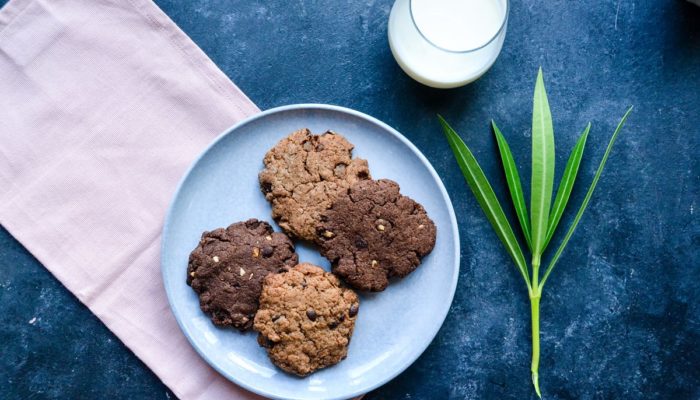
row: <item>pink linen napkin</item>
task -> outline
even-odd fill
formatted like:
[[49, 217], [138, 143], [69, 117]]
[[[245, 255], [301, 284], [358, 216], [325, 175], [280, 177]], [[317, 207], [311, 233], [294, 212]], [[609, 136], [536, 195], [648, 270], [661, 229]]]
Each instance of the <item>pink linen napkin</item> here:
[[159, 242], [165, 211], [181, 176], [198, 153], [221, 131], [259, 110], [156, 5], [148, 0], [11, 0], [0, 12], [0, 223], [110, 328], [181, 399], [249, 399], [260, 398], [234, 385], [210, 368], [195, 352], [180, 331], [169, 308], [160, 275]]

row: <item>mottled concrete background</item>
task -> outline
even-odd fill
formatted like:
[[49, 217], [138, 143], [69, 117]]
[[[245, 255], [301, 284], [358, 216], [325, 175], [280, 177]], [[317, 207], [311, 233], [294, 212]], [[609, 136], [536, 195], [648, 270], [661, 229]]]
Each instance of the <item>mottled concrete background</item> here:
[[[466, 186], [437, 125], [435, 114], [440, 111], [464, 137], [498, 188], [505, 185], [488, 121], [494, 117], [509, 140], [521, 169], [528, 177], [531, 94], [537, 68], [543, 66], [554, 117], [560, 175], [570, 148], [588, 120], [593, 124], [573, 204], [579, 205], [614, 126], [629, 104], [637, 107], [620, 138], [586, 215], [551, 279], [542, 302], [542, 338], [541, 385], [546, 399], [700, 399], [700, 226], [698, 222], [700, 182], [700, 8], [679, 0], [635, 1], [513, 1], [505, 47], [494, 68], [475, 84], [453, 91], [430, 90], [409, 80], [394, 63], [386, 41], [386, 24], [391, 1], [202, 1], [160, 0], [156, 2], [262, 109], [297, 102], [333, 103], [365, 111], [395, 127], [415, 143], [431, 161], [448, 187], [460, 222], [463, 248], [460, 282], [452, 309], [436, 340], [414, 365], [386, 386], [370, 394], [366, 399], [533, 399], [529, 375], [529, 308], [524, 286]], [[93, 398], [165, 399], [174, 397], [151, 372], [4, 230], [0, 230], [0, 355], [0, 397], [7, 399], [42, 398], [62, 399]]]

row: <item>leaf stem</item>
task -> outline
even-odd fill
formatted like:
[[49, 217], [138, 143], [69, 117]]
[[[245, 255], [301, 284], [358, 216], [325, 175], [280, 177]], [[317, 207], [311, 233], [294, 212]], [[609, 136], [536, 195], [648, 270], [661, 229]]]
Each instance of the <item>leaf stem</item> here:
[[532, 276], [531, 280], [533, 289], [534, 288], [538, 288], [539, 278], [539, 270], [541, 262], [541, 255], [535, 251], [532, 255]]
[[538, 373], [540, 353], [539, 305], [542, 291], [538, 283], [539, 281], [539, 269], [541, 261], [541, 256], [539, 253], [535, 252], [532, 257], [532, 290], [530, 291], [531, 315], [532, 337], [532, 355], [531, 368], [533, 385], [538, 396], [541, 398], [541, 395], [539, 386]]
[[540, 289], [535, 289], [535, 296], [530, 296], [531, 308], [532, 334], [532, 359], [531, 363], [532, 383], [539, 398], [542, 398], [539, 386], [538, 373], [540, 353], [540, 340], [539, 317], [539, 307], [541, 295]]

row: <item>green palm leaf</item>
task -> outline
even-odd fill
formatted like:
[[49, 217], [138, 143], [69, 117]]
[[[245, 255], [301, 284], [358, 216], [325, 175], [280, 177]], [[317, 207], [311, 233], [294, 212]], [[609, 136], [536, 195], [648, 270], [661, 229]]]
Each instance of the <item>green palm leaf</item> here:
[[531, 188], [531, 226], [533, 259], [539, 267], [539, 257], [544, 250], [547, 232], [553, 186], [554, 169], [555, 165], [554, 143], [552, 119], [545, 88], [541, 68], [538, 73], [534, 94], [532, 126], [532, 165]]
[[527, 244], [530, 249], [532, 249], [531, 243], [530, 222], [528, 218], [528, 213], [517, 167], [508, 144], [495, 122], [492, 119], [492, 125], [497, 141], [502, 162], [507, 182], [515, 210], [520, 223], [521, 228]]
[[545, 247], [547, 246], [555, 231], [568, 202], [579, 168], [588, 135], [590, 130], [591, 124], [589, 123], [584, 130], [581, 136], [574, 147], [567, 162], [550, 214], [549, 219], [548, 229], [545, 242]]

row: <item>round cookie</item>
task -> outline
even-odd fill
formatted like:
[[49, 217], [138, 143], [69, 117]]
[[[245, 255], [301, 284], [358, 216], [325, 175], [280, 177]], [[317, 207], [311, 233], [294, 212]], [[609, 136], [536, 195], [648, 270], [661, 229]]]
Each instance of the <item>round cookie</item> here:
[[307, 375], [319, 369], [334, 365], [345, 358], [359, 308], [359, 297], [350, 289], [342, 287], [339, 280], [335, 276], [312, 264], [302, 263], [281, 274], [268, 275], [265, 280], [260, 300], [260, 307], [255, 319], [254, 329], [259, 332], [258, 343], [266, 349], [272, 362], [285, 371], [301, 376]]
[[269, 223], [253, 219], [232, 224], [226, 229], [220, 228], [210, 232], [204, 232], [198, 245], [190, 255], [187, 272], [187, 282], [199, 296], [201, 310], [212, 317], [213, 324], [220, 326], [232, 326], [242, 331], [252, 327], [254, 316], [258, 308], [258, 300], [261, 292], [263, 279], [270, 273], [286, 271], [299, 261], [291, 240], [282, 233], [274, 233]]
[[259, 174], [260, 187], [266, 198], [272, 205], [272, 215], [283, 230], [291, 236], [313, 241], [320, 213], [330, 207], [337, 195], [345, 190], [356, 181], [370, 179], [369, 169], [366, 160], [352, 158], [353, 145], [339, 134], [329, 131], [321, 135], [314, 135], [307, 129], [301, 129], [283, 139], [265, 155], [263, 162], [265, 167]]
[[356, 289], [370, 291], [381, 291], [385, 289], [391, 277], [404, 277], [416, 269], [424, 256], [431, 252], [434, 247], [436, 238], [436, 227], [422, 206], [410, 198], [399, 194], [400, 186], [395, 182], [387, 179], [358, 182], [336, 200], [331, 207], [321, 215], [322, 221], [317, 228], [317, 242], [321, 249], [321, 254], [332, 262], [334, 272]]

